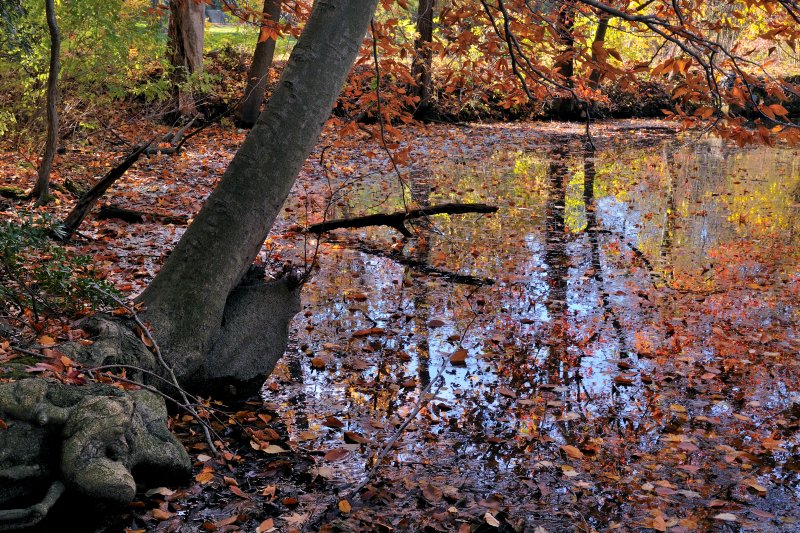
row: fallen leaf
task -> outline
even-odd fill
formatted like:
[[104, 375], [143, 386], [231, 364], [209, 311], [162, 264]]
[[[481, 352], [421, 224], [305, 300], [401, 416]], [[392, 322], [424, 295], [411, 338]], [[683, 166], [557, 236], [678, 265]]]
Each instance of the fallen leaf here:
[[333, 462], [338, 461], [349, 455], [350, 452], [346, 449], [342, 448], [336, 448], [329, 451], [325, 454], [323, 458], [325, 461], [329, 461]]
[[352, 509], [352, 507], [348, 500], [344, 499], [338, 501], [338, 507], [340, 511], [341, 512], [345, 514], [349, 513]]
[[173, 513], [156, 508], [152, 510], [152, 516], [159, 521], [163, 521], [168, 519], [175, 515]]
[[569, 445], [563, 445], [559, 447], [567, 456], [573, 459], [583, 459], [584, 455], [577, 447]]
[[497, 387], [497, 392], [502, 395], [506, 397], [512, 398], [516, 398], [517, 396], [516, 392], [506, 387]]
[[381, 335], [386, 331], [382, 328], [373, 327], [375, 328], [369, 328], [355, 331], [352, 335], [354, 337], [363, 337], [371, 335]]
[[369, 442], [369, 439], [355, 432], [348, 431], [344, 432], [344, 441], [346, 442], [358, 444], [365, 444]]
[[325, 426], [338, 429], [344, 427], [344, 423], [338, 419], [332, 416], [328, 416], [324, 422], [323, 423]]
[[468, 353], [467, 350], [462, 348], [462, 349], [457, 350], [450, 356], [450, 360], [451, 364], [457, 365], [461, 364], [465, 364]]
[[204, 470], [195, 476], [195, 480], [201, 484], [205, 484], [209, 482], [213, 479], [214, 475], [212, 471], [208, 470], [208, 471]]
[[484, 516], [484, 519], [486, 523], [490, 526], [495, 527], [500, 527], [500, 523], [491, 513], [487, 511]]
[[38, 343], [43, 346], [52, 346], [56, 344], [56, 340], [51, 337], [47, 335], [43, 335], [38, 339]]
[[268, 518], [262, 522], [256, 529], [256, 533], [267, 533], [275, 531], [274, 522], [273, 518]]
[[749, 480], [745, 482], [747, 487], [758, 493], [763, 496], [767, 494], [767, 489], [754, 480]]
[[277, 445], [271, 444], [261, 450], [268, 454], [276, 454], [285, 453], [289, 451], [285, 449], [284, 449]]
[[245, 493], [237, 486], [230, 486], [229, 488], [230, 492], [243, 499], [249, 499], [252, 497], [251, 496]]

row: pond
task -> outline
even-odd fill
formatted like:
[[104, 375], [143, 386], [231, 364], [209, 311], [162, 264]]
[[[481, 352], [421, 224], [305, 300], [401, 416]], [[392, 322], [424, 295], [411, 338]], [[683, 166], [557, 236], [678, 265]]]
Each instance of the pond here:
[[[432, 126], [411, 144], [411, 164], [402, 168], [402, 180], [384, 167], [346, 166], [345, 159], [324, 161], [326, 185], [303, 177], [267, 260], [284, 256], [292, 246], [316, 252], [319, 267], [304, 289], [304, 309], [295, 321], [292, 347], [264, 389], [264, 399], [278, 411], [295, 446], [313, 456], [316, 492], [300, 496], [301, 511], [315, 515], [366, 480], [368, 485], [346, 522], [352, 530], [454, 531], [470, 520], [494, 531], [492, 519], [517, 531], [613, 529], [790, 531], [800, 527], [800, 370], [798, 329], [800, 285], [800, 152], [782, 147], [739, 148], [691, 134], [678, 135], [646, 123], [622, 122], [596, 127], [593, 148], [586, 144], [579, 125]], [[493, 215], [440, 215], [413, 225], [414, 237], [405, 240], [390, 228], [339, 230], [298, 246], [289, 220], [320, 209], [333, 192], [329, 217], [394, 211], [407, 206], [479, 201], [500, 207]], [[371, 472], [379, 452], [386, 452], [379, 468]]]

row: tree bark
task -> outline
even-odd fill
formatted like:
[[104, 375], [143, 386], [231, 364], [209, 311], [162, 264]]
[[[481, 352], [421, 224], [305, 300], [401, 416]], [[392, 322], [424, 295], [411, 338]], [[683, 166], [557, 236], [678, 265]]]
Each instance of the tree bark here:
[[595, 49], [596, 46], [602, 46], [598, 43], [604, 43], [609, 25], [611, 17], [608, 13], [601, 13], [599, 17], [598, 25], [593, 42], [592, 49], [592, 59], [593, 63], [589, 77], [589, 86], [594, 89], [598, 87], [603, 74], [602, 70], [599, 65], [600, 61]]
[[[303, 164], [314, 146], [354, 61], [378, 0], [317, 0], [302, 35], [294, 48], [280, 81], [265, 110], [228, 167], [221, 181], [158, 274], [139, 299], [147, 308], [144, 316], [155, 328], [161, 347], [180, 380], [185, 384], [208, 379], [210, 365], [208, 359], [219, 339], [225, 311], [236, 307], [233, 294], [265, 240]], [[280, 313], [273, 307], [261, 312]]]
[[60, 66], [60, 47], [61, 39], [55, 13], [54, 0], [46, 0], [45, 4], [46, 8], [47, 21], [50, 37], [50, 59], [47, 90], [47, 137], [44, 154], [38, 173], [38, 178], [31, 196], [37, 197], [37, 204], [45, 204], [49, 198], [49, 185], [52, 166], [57, 147], [59, 118], [57, 113], [58, 91], [58, 81]]
[[414, 42], [415, 55], [412, 64], [411, 72], [416, 84], [414, 95], [420, 98], [415, 116], [424, 116], [430, 112], [431, 97], [433, 89], [431, 68], [432, 64], [432, 51], [431, 47], [433, 34], [433, 21], [435, 6], [435, 0], [419, 0], [416, 29], [418, 35]]
[[269, 37], [272, 24], [277, 24], [280, 14], [281, 0], [264, 0], [262, 26], [254, 53], [243, 98], [237, 110], [237, 119], [243, 125], [250, 127], [255, 123], [259, 115], [261, 104], [264, 98], [270, 68], [273, 60], [276, 43], [274, 38]]
[[202, 72], [203, 62], [204, 28], [204, 11], [205, 5], [197, 0], [170, 0], [170, 14], [168, 34], [169, 38], [168, 53], [173, 70], [172, 77], [174, 94], [176, 99], [179, 113], [185, 117], [197, 114], [196, 107], [191, 89], [187, 86], [187, 82], [192, 74]]
[[558, 34], [561, 47], [560, 53], [554, 65], [554, 70], [564, 78], [567, 85], [572, 86], [572, 78], [574, 74], [574, 41], [575, 9], [574, 0], [565, 0], [560, 7], [557, 15], [556, 30]]

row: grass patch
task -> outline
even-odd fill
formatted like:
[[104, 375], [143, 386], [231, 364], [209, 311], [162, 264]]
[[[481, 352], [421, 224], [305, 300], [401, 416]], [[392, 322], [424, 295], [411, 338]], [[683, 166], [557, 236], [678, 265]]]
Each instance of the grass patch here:
[[[206, 53], [212, 50], [217, 50], [229, 45], [247, 52], [252, 53], [256, 45], [258, 34], [258, 30], [254, 26], [247, 24], [229, 24], [225, 25], [217, 24], [209, 24], [206, 26], [204, 47]], [[296, 40], [294, 37], [284, 36], [278, 40], [276, 47], [275, 56], [276, 60], [286, 60]]]

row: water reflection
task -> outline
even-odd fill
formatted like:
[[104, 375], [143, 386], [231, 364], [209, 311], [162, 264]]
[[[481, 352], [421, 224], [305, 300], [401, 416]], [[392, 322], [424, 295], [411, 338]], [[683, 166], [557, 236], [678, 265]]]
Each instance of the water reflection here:
[[[462, 480], [461, 490], [477, 494], [502, 489], [510, 500], [530, 493], [533, 479], [543, 506], [569, 500], [579, 481], [583, 497], [593, 502], [587, 516], [597, 524], [611, 516], [633, 516], [649, 508], [682, 507], [684, 515], [711, 521], [705, 504], [725, 476], [738, 481], [747, 477], [722, 459], [731, 449], [758, 455], [740, 436], [745, 418], [750, 441], [779, 440], [787, 455], [770, 460], [789, 464], [798, 453], [798, 436], [784, 433], [773, 414], [790, 411], [798, 391], [798, 219], [800, 160], [793, 149], [734, 149], [715, 141], [684, 144], [671, 139], [643, 146], [603, 147], [596, 153], [578, 142], [531, 154], [501, 149], [484, 160], [448, 163], [411, 174], [410, 199], [417, 204], [480, 200], [502, 206], [497, 216], [438, 217], [406, 243], [382, 227], [342, 235], [324, 246], [320, 269], [305, 292], [306, 312], [294, 333], [301, 350], [286, 355], [290, 382], [265, 393], [269, 401], [283, 403], [286, 417], [296, 417], [292, 431], [317, 431], [310, 445], [324, 450], [342, 444], [342, 432], [325, 427], [326, 417], [338, 417], [347, 429], [367, 436], [372, 444], [356, 451], [362, 466], [412, 408], [444, 364], [444, 385], [404, 437], [386, 470], [399, 472], [423, 464]], [[794, 516], [793, 506], [780, 503], [797, 497], [797, 471], [778, 467], [781, 483], [769, 488], [781, 497], [750, 502], [778, 516]], [[344, 206], [360, 214], [384, 195], [388, 184], [372, 182], [343, 192]], [[651, 482], [701, 495], [665, 505]], [[335, 479], [346, 486], [364, 472], [350, 462], [336, 467]], [[589, 459], [566, 464], [558, 445], [578, 445]], [[462, 346], [469, 351], [465, 366], [450, 365], [449, 355]], [[311, 369], [310, 356], [326, 358], [325, 370]], [[492, 280], [494, 285], [462, 283], [458, 280]], [[402, 203], [383, 202], [379, 210], [392, 210]]]

